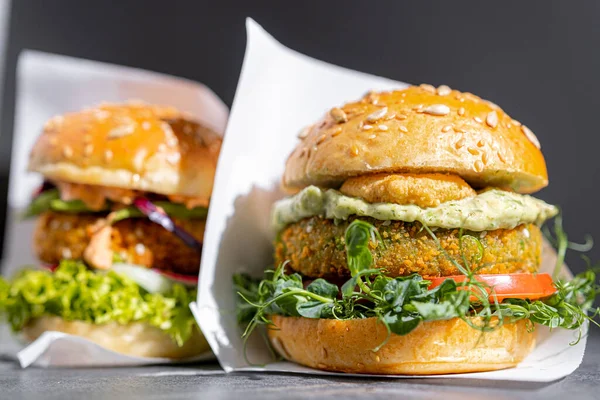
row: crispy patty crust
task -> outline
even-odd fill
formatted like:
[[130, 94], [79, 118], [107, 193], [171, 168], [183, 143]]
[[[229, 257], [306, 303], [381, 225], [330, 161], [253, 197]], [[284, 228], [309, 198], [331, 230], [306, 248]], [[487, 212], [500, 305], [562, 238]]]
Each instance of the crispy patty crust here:
[[[313, 216], [287, 226], [275, 241], [275, 259], [276, 265], [287, 260], [291, 269], [311, 278], [324, 278], [328, 279], [345, 278], [351, 276], [347, 267], [344, 239], [345, 230], [353, 219], [335, 224], [333, 220]], [[403, 276], [415, 273], [428, 277], [446, 276], [461, 274], [444, 253], [432, 237], [417, 223], [408, 223], [400, 221], [383, 221], [361, 217], [360, 219], [373, 224], [378, 230], [383, 240], [384, 245], [371, 242], [375, 268], [385, 269], [388, 276]], [[500, 229], [487, 232], [463, 232], [463, 254], [478, 274], [501, 274], [523, 272], [536, 272], [539, 268], [541, 257], [542, 234], [539, 228], [532, 224], [523, 224], [511, 230]], [[449, 230], [437, 229], [435, 233], [442, 247], [448, 255], [463, 264], [460, 250], [459, 229]]]
[[[111, 238], [111, 249], [127, 262], [144, 266], [161, 269], [183, 274], [197, 274], [199, 270], [200, 258], [200, 253], [189, 247], [175, 235], [145, 218], [132, 218], [117, 222], [113, 226]], [[34, 236], [34, 250], [40, 260], [49, 264], [57, 264], [63, 259], [81, 259], [84, 251], [90, 240], [94, 225], [99, 219], [98, 214], [72, 214], [52, 212], [46, 212], [39, 217]], [[205, 219], [182, 220], [173, 218], [174, 222], [192, 235], [199, 241], [203, 242]]]

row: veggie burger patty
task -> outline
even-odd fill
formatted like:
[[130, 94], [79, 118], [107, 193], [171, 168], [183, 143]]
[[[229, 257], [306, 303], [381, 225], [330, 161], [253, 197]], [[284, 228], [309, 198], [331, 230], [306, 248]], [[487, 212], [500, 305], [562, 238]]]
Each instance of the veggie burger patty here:
[[[384, 221], [361, 217], [360, 219], [368, 222], [376, 227], [382, 238], [382, 243], [370, 242], [374, 261], [372, 267], [386, 269], [386, 275], [391, 277], [408, 275], [416, 273], [426, 277], [458, 275], [460, 271], [449, 260], [448, 255], [456, 260], [461, 259], [460, 242], [460, 233], [458, 229], [436, 229], [435, 234], [439, 240], [439, 244], [421, 227], [420, 223], [410, 223], [399, 221]], [[310, 217], [289, 225], [281, 232], [275, 244], [275, 265], [288, 260], [288, 266], [293, 270], [307, 277], [332, 279], [351, 276], [347, 264], [344, 237], [344, 232], [355, 217], [335, 223], [334, 220], [317, 217]], [[504, 274], [522, 272], [537, 272], [540, 262], [542, 235], [540, 229], [535, 224], [522, 224], [513, 229], [501, 229], [485, 232], [462, 231], [463, 254], [478, 274]], [[440, 251], [440, 246], [447, 254]]]
[[[130, 218], [112, 224], [111, 241], [111, 249], [118, 258], [125, 262], [185, 274], [198, 274], [200, 261], [200, 255], [198, 251], [188, 246], [180, 239], [159, 225], [152, 222], [146, 218]], [[50, 264], [57, 264], [64, 259], [81, 259], [85, 250], [91, 239], [95, 224], [99, 218], [97, 214], [72, 214], [49, 211], [42, 214], [38, 220], [34, 237], [34, 248], [37, 255], [43, 262]], [[188, 232], [201, 243], [204, 235], [205, 219], [182, 219], [172, 218], [175, 223]]]

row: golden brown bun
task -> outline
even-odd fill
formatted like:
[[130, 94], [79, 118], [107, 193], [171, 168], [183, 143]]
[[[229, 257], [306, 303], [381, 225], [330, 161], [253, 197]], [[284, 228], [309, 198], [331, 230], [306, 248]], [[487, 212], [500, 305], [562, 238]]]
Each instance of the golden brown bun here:
[[291, 192], [310, 185], [325, 187], [338, 187], [349, 177], [381, 172], [394, 173], [422, 173], [441, 172], [459, 175], [475, 187], [492, 186], [511, 189], [523, 193], [534, 192], [546, 186], [548, 182], [545, 160], [539, 148], [539, 143], [531, 131], [512, 119], [497, 106], [471, 94], [451, 90], [445, 86], [435, 89], [428, 84], [391, 92], [369, 94], [361, 100], [333, 109], [320, 121], [300, 134], [301, 141], [288, 159], [283, 179], [283, 186]]
[[31, 321], [26, 325], [22, 332], [27, 340], [33, 341], [47, 331], [56, 331], [83, 337], [106, 348], [122, 354], [141, 357], [183, 359], [193, 357], [209, 351], [210, 347], [202, 334], [197, 327], [193, 330], [192, 336], [180, 347], [166, 334], [157, 328], [141, 323], [133, 323], [126, 325], [121, 325], [114, 322], [99, 325], [78, 321], [66, 321], [56, 316], [45, 316]]
[[401, 336], [392, 334], [388, 342], [376, 352], [371, 351], [387, 338], [387, 329], [374, 318], [350, 320], [314, 319], [275, 316], [271, 317], [275, 327], [267, 331], [271, 342], [280, 355], [287, 359], [309, 367], [338, 372], [376, 374], [404, 374], [427, 375], [487, 371], [514, 367], [530, 353], [535, 345], [535, 332], [528, 332], [525, 319], [513, 324], [506, 324], [494, 331], [484, 334], [470, 327], [463, 321], [457, 318], [449, 320], [422, 323], [408, 335]]
[[133, 189], [168, 195], [179, 195], [209, 198], [212, 191], [214, 174], [221, 143], [219, 136], [210, 129], [192, 120], [189, 116], [170, 107], [158, 106], [135, 102], [123, 104], [103, 104], [97, 107], [55, 117], [47, 122], [30, 155], [29, 170], [39, 172], [50, 180]]

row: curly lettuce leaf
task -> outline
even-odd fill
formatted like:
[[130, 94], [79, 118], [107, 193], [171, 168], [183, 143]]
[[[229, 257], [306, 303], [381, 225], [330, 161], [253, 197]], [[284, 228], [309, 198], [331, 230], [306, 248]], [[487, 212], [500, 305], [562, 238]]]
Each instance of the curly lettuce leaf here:
[[146, 323], [159, 329], [166, 333], [180, 346], [191, 336], [195, 322], [188, 304], [196, 299], [196, 290], [187, 288], [179, 284], [174, 284], [171, 290], [163, 294], [149, 293], [140, 287], [132, 280], [113, 271], [100, 273], [90, 270], [80, 261], [61, 261], [57, 269], [53, 272], [42, 270], [27, 270], [20, 272], [11, 282], [0, 278], [0, 316], [5, 318], [14, 331], [20, 331], [30, 320], [44, 316], [57, 316], [69, 321], [77, 320], [97, 324], [112, 322], [123, 324], [137, 322]]

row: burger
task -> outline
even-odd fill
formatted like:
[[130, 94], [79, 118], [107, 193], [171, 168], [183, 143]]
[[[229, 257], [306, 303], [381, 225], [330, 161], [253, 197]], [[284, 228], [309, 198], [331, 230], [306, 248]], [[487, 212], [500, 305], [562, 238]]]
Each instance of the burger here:
[[14, 330], [30, 342], [49, 330], [83, 337], [114, 351], [128, 355], [146, 357], [187, 358], [207, 351], [209, 347], [198, 328], [187, 305], [195, 299], [205, 223], [221, 139], [213, 130], [174, 108], [135, 102], [104, 105], [55, 117], [46, 123], [30, 154], [29, 170], [43, 175], [44, 183], [26, 211], [26, 217], [37, 219], [32, 248], [44, 267], [22, 271], [10, 281], [0, 280], [0, 310]]
[[[518, 365], [536, 345], [536, 325], [579, 330], [586, 321], [597, 287], [594, 273], [588, 270], [569, 281], [539, 271], [544, 243], [541, 225], [558, 214], [558, 208], [530, 195], [548, 185], [546, 165], [537, 136], [490, 101], [443, 86], [420, 85], [390, 92], [370, 93], [358, 101], [332, 108], [323, 119], [299, 133], [299, 143], [287, 160], [282, 184], [292, 195], [275, 203], [272, 212], [275, 268], [268, 270], [260, 281], [241, 273], [233, 277], [238, 296], [238, 320], [246, 326], [245, 338], [261, 325], [266, 326], [268, 341], [281, 357], [315, 369], [351, 373], [425, 375], [497, 370]], [[568, 245], [557, 216], [550, 238], [564, 251]]]

